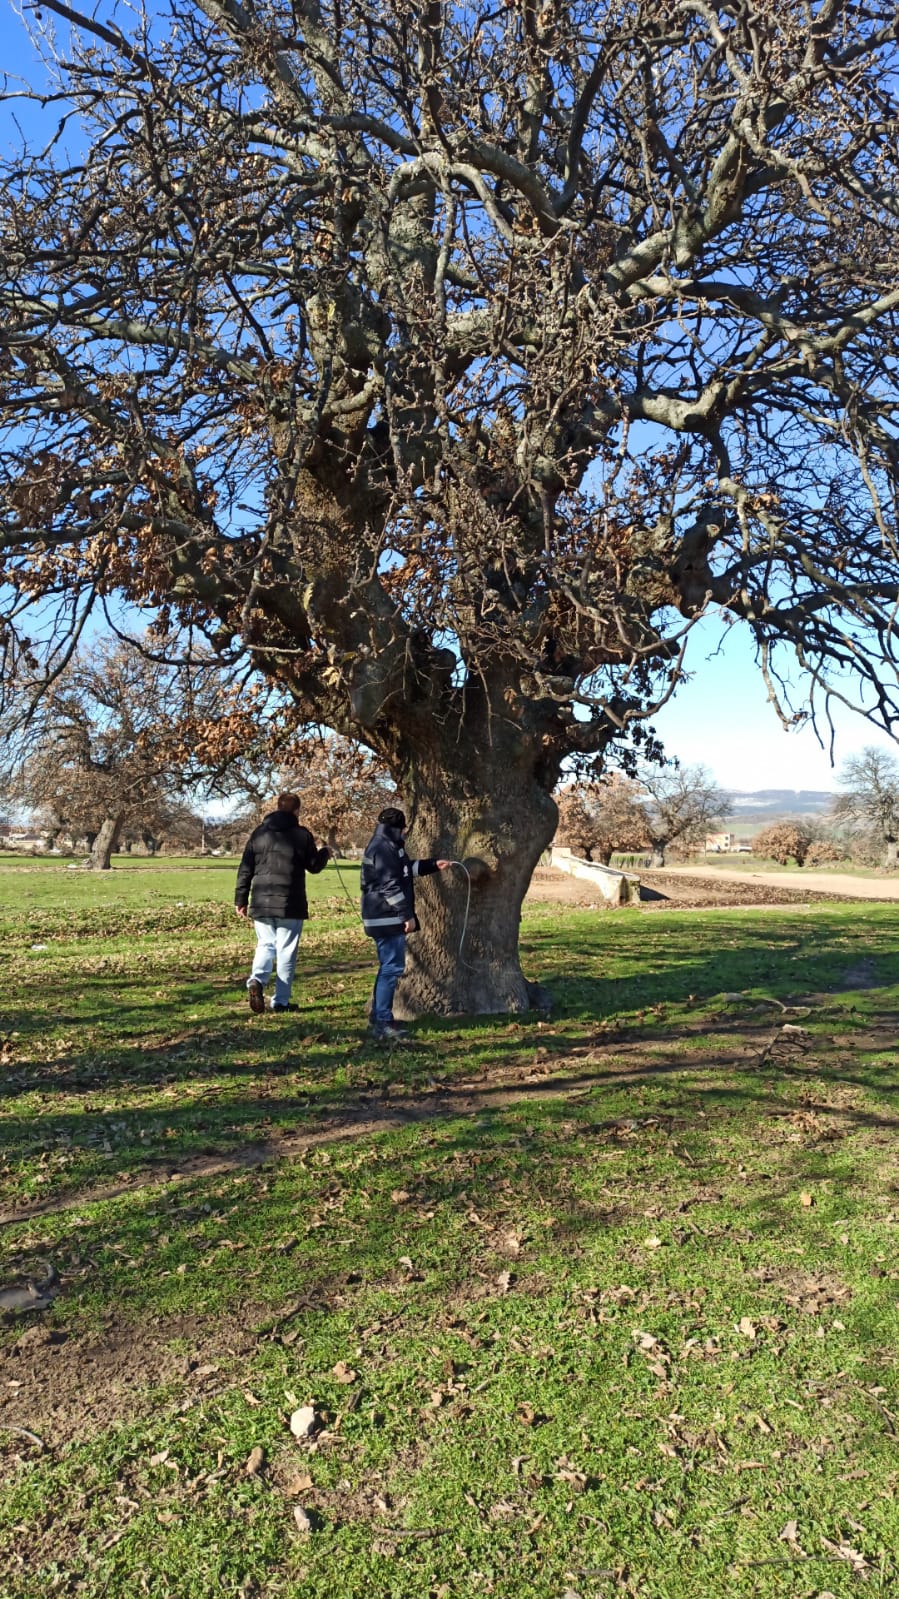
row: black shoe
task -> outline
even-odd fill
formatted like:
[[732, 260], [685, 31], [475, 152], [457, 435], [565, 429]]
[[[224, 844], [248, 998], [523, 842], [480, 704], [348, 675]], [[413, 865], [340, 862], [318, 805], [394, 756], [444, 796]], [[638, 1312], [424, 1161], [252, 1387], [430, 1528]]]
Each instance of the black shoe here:
[[392, 1022], [380, 1027], [374, 1027], [371, 1031], [376, 1043], [385, 1047], [394, 1044], [409, 1042], [408, 1030], [396, 1023]]
[[259, 1014], [263, 1012], [265, 1008], [264, 989], [262, 984], [257, 979], [253, 979], [249, 982], [247, 991], [250, 1010], [255, 1014]]
[[284, 1004], [272, 1002], [271, 1011], [280, 1013], [287, 1012], [295, 1012], [300, 1008], [295, 1004], [292, 1003]]

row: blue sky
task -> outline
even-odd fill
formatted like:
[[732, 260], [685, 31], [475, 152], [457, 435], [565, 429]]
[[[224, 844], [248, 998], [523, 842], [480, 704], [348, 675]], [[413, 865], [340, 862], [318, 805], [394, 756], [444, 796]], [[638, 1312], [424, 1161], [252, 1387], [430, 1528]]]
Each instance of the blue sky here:
[[[706, 764], [721, 785], [730, 789], [790, 788], [835, 789], [836, 772], [847, 757], [872, 744], [899, 756], [899, 746], [862, 719], [839, 706], [833, 711], [836, 728], [835, 767], [810, 726], [785, 732], [767, 699], [765, 687], [754, 661], [748, 633], [739, 627], [730, 628], [721, 644], [722, 624], [711, 618], [703, 623], [692, 640], [688, 663], [693, 675], [653, 722], [669, 754], [678, 756], [684, 764]], [[42, 65], [35, 56], [22, 21], [10, 0], [0, 0], [3, 48], [3, 70], [39, 85], [45, 81]], [[21, 104], [15, 108], [19, 121], [34, 138], [42, 126], [51, 134], [58, 123], [59, 109], [49, 108], [42, 114]], [[20, 140], [8, 108], [0, 108], [0, 147], [17, 148]], [[63, 39], [68, 25], [44, 13]], [[115, 8], [102, 6], [107, 15]]]
[[723, 630], [720, 623], [708, 617], [691, 641], [690, 664], [694, 675], [653, 721], [668, 753], [678, 756], [684, 764], [705, 764], [724, 788], [749, 791], [768, 788], [835, 790], [839, 768], [846, 759], [870, 744], [899, 757], [899, 746], [862, 717], [832, 703], [831, 709], [836, 730], [833, 767], [831, 763], [826, 722], [820, 730], [826, 747], [822, 748], [811, 726], [785, 731], [767, 697], [767, 691], [754, 659], [748, 631], [738, 625], [728, 630], [719, 648]]

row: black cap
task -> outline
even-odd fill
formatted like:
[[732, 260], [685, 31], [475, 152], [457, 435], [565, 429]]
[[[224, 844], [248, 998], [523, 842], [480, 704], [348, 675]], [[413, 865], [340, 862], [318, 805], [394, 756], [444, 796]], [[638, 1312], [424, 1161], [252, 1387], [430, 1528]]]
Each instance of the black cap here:
[[404, 813], [401, 809], [394, 807], [386, 807], [379, 813], [378, 820], [383, 825], [403, 830], [406, 826], [406, 818]]

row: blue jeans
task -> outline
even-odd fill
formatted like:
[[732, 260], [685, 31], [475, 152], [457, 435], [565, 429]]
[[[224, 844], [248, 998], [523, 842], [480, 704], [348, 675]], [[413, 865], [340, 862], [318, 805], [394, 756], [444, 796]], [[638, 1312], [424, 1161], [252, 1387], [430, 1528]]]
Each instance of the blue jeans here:
[[257, 981], [265, 988], [273, 968], [276, 964], [276, 981], [273, 999], [274, 1004], [285, 1005], [289, 1003], [303, 924], [302, 919], [272, 917], [252, 920], [257, 940], [251, 976], [247, 983]]
[[393, 1021], [393, 1001], [397, 984], [405, 969], [406, 938], [404, 933], [379, 937], [374, 939], [379, 961], [379, 968], [375, 982], [370, 1017], [370, 1021], [375, 1028], [381, 1028]]

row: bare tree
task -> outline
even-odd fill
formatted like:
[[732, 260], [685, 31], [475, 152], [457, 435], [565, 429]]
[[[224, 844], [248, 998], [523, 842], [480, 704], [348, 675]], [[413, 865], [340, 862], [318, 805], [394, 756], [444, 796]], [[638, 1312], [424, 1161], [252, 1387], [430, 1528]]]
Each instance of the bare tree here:
[[52, 660], [62, 659], [90, 609], [114, 592], [205, 628], [226, 658], [243, 649], [315, 721], [365, 743], [389, 769], [414, 820], [415, 849], [469, 857], [475, 876], [464, 964], [455, 962], [465, 901], [442, 874], [410, 957], [406, 1009], [518, 1010], [529, 1002], [518, 958], [519, 908], [534, 865], [557, 825], [552, 793], [566, 759], [600, 760], [612, 741], [639, 737], [647, 713], [677, 688], [692, 624], [709, 610], [749, 628], [771, 699], [786, 723], [800, 715], [783, 684], [797, 660], [814, 704], [858, 692], [884, 727], [896, 721], [896, 359], [899, 340], [899, 136], [895, 15], [881, 0], [639, 0], [453, 7], [393, 0], [173, 0], [169, 18], [136, 19], [131, 33], [63, 0], [44, 0], [37, 38], [56, 83], [51, 109], [63, 136], [6, 163], [0, 230], [0, 401], [8, 430], [0, 462], [0, 576], [10, 597], [1, 644], [13, 666], [56, 601]]
[[106, 871], [126, 825], [152, 840], [183, 824], [183, 795], [204, 778], [208, 784], [234, 756], [233, 743], [240, 721], [223, 685], [218, 664], [207, 657], [174, 667], [130, 642], [108, 639], [82, 646], [40, 701], [37, 711], [16, 743], [17, 758], [9, 763], [8, 790], [17, 800], [41, 812], [49, 834], [86, 842], [90, 852], [86, 865]]
[[712, 826], [726, 818], [732, 808], [729, 796], [721, 790], [704, 767], [700, 765], [691, 767], [675, 767], [646, 771], [642, 776], [642, 786], [646, 797], [646, 829], [652, 850], [652, 866], [664, 867], [666, 850], [676, 842], [686, 845], [699, 845]]
[[868, 746], [858, 755], [847, 760], [840, 774], [839, 780], [844, 791], [834, 802], [833, 813], [837, 821], [848, 823], [857, 832], [867, 833], [876, 839], [885, 865], [890, 869], [899, 863], [899, 760], [873, 746]]

